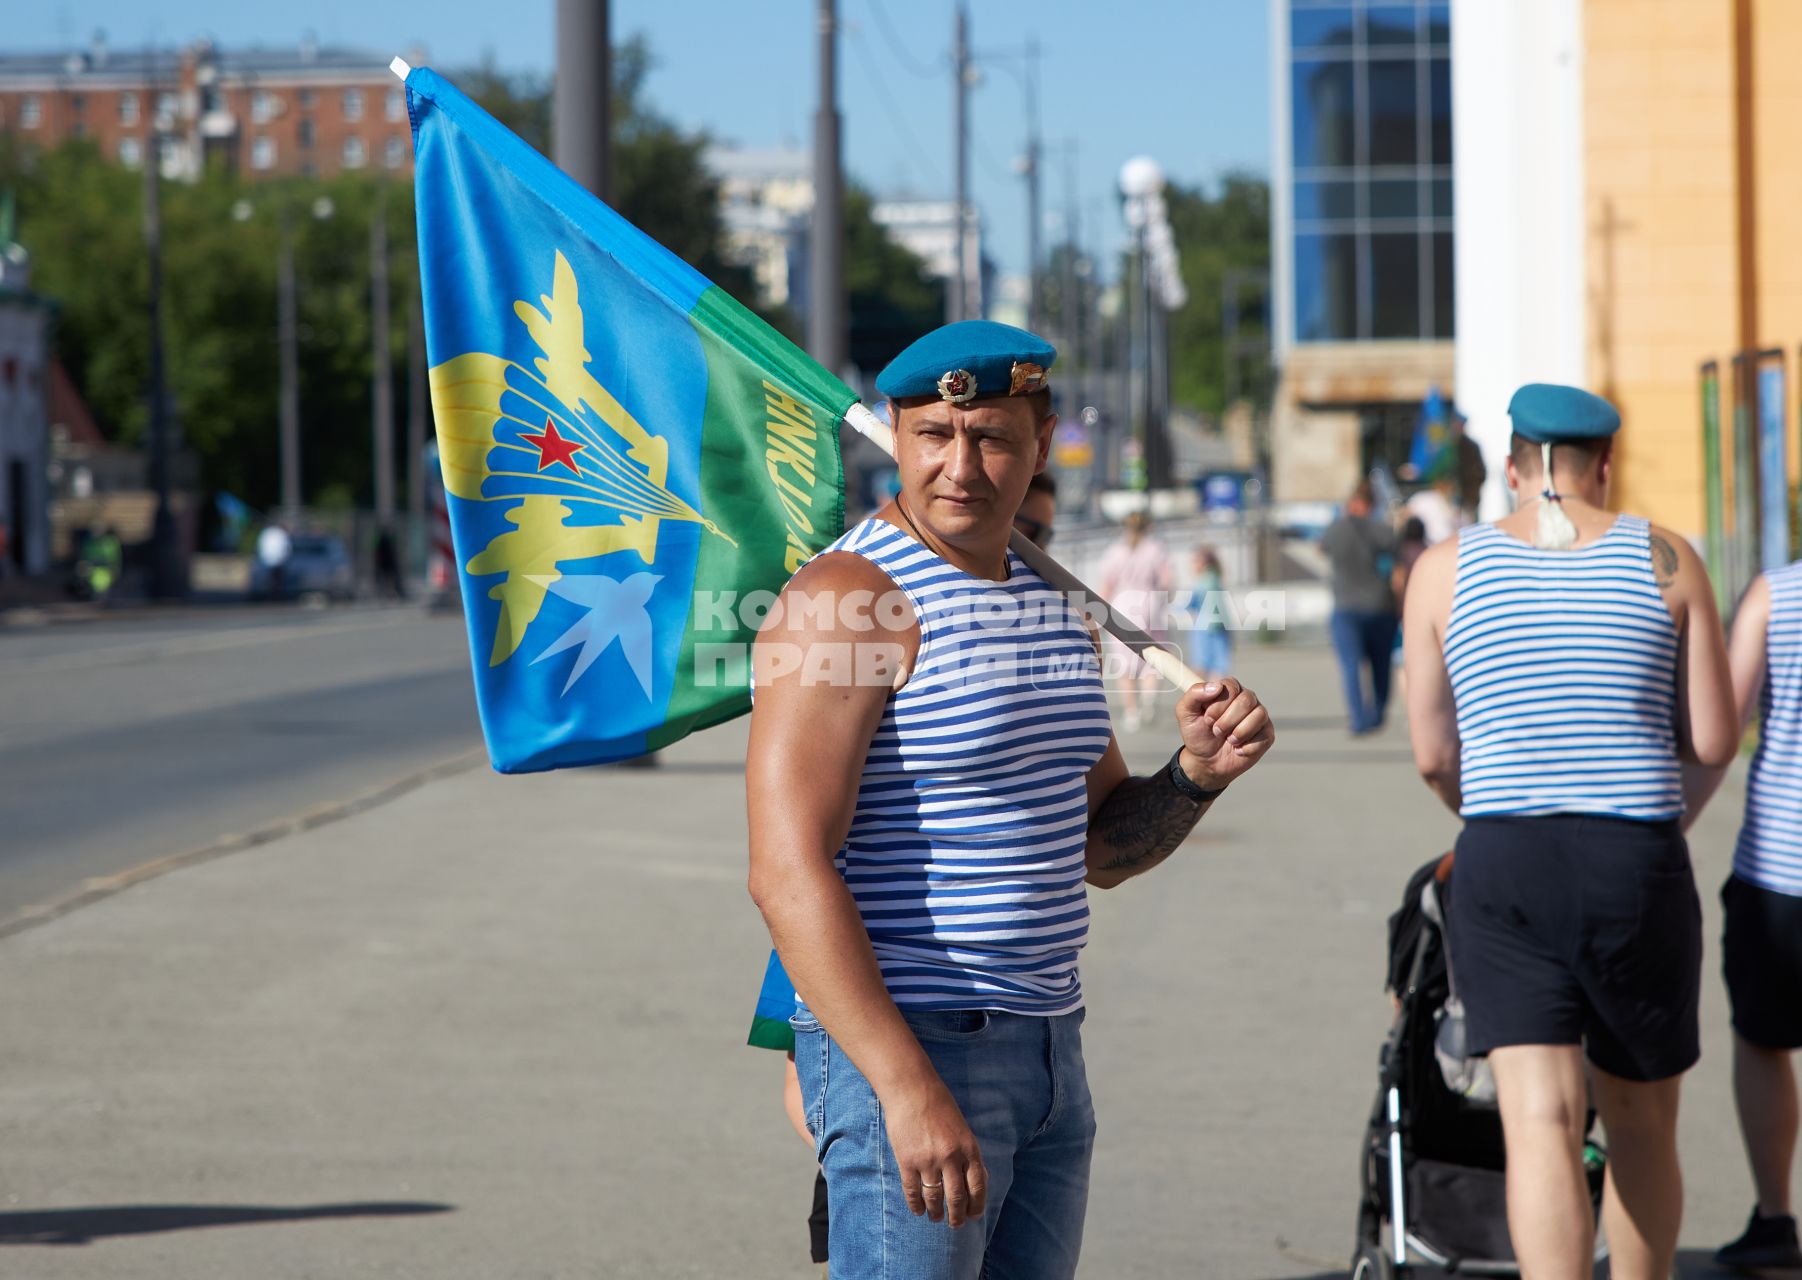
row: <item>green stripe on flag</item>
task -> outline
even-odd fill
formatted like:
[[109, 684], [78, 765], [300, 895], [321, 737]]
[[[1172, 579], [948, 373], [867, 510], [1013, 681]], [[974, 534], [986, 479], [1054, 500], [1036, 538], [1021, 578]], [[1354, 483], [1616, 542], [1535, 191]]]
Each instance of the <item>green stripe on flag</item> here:
[[792, 1027], [786, 1020], [756, 1015], [746, 1043], [750, 1046], [785, 1052], [792, 1051], [795, 1046], [795, 1035]]
[[844, 527], [844, 483], [838, 424], [857, 396], [722, 290], [714, 286], [702, 294], [691, 314], [709, 369], [700, 458], [700, 511], [728, 536], [703, 535], [694, 576], [695, 601], [691, 606], [665, 723], [648, 736], [651, 750], [743, 713], [749, 708], [745, 665], [755, 628], [745, 625], [739, 606], [747, 594], [760, 590], [778, 592], [799, 565], [839, 537]]

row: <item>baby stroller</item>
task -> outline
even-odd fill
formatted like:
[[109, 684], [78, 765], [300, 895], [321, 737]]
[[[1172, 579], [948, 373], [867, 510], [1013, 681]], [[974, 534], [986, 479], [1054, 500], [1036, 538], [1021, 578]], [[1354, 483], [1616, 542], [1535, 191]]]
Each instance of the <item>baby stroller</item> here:
[[[1518, 1275], [1506, 1219], [1503, 1131], [1487, 1063], [1464, 1055], [1463, 1011], [1455, 995], [1446, 942], [1449, 923], [1445, 914], [1453, 858], [1449, 854], [1420, 868], [1409, 880], [1402, 906], [1389, 920], [1389, 989], [1396, 995], [1397, 1011], [1379, 1056], [1379, 1087], [1362, 1146], [1356, 1247], [1351, 1265], [1351, 1280], [1388, 1280], [1420, 1265], [1468, 1275]], [[1594, 1210], [1599, 1213], [1607, 1157], [1594, 1136], [1593, 1110], [1583, 1158]], [[1597, 1260], [1606, 1257], [1606, 1245], [1597, 1237]]]

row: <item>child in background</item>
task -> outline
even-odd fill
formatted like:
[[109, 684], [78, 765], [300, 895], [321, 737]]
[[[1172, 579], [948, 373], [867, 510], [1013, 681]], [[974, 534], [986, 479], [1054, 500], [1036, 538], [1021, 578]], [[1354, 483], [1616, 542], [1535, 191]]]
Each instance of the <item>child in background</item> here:
[[1224, 580], [1221, 562], [1216, 552], [1204, 544], [1194, 550], [1192, 565], [1193, 576], [1189, 588], [1177, 602], [1177, 609], [1189, 619], [1188, 644], [1189, 664], [1195, 672], [1206, 678], [1228, 675], [1231, 664], [1230, 606], [1224, 594]]

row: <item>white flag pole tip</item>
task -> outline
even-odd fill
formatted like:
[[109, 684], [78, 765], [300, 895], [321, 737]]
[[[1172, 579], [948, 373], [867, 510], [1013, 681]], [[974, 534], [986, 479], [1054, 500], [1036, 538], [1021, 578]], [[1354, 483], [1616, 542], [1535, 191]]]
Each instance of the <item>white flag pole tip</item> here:
[[894, 457], [895, 449], [892, 429], [875, 416], [873, 412], [860, 402], [854, 402], [845, 415], [845, 421], [866, 438], [879, 446], [890, 456]]
[[404, 81], [412, 69], [406, 60], [397, 56], [391, 61], [390, 70], [399, 78]]

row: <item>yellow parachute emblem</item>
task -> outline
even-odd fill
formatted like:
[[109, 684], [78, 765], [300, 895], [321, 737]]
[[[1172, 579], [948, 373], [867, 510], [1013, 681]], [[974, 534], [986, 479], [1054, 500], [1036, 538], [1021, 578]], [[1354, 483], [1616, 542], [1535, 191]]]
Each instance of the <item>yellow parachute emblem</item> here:
[[[504, 516], [515, 528], [495, 537], [465, 565], [471, 575], [506, 574], [488, 595], [502, 604], [489, 664], [501, 664], [517, 650], [563, 563], [630, 549], [647, 565], [655, 563], [661, 520], [688, 520], [721, 537], [726, 534], [667, 488], [668, 444], [648, 431], [591, 375], [575, 274], [558, 251], [551, 295], [539, 297], [539, 306], [516, 300], [514, 310], [543, 353], [531, 362], [536, 371], [486, 351], [462, 354], [430, 369], [430, 384], [444, 482], [447, 492], [464, 500], [513, 504]], [[555, 468], [544, 470], [539, 450], [517, 439], [521, 431], [551, 428], [566, 441], [580, 441]], [[617, 524], [568, 524], [575, 503], [608, 507], [622, 513]]]

